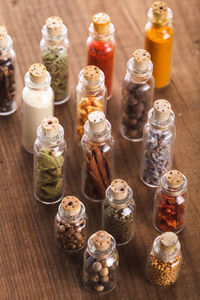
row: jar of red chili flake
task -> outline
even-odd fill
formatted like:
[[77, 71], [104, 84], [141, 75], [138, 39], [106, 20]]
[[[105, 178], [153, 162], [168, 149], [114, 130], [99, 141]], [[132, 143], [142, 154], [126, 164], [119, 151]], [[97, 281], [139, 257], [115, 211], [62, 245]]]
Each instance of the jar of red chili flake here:
[[156, 192], [155, 197], [154, 207], [153, 220], [154, 226], [158, 231], [163, 232], [171, 231], [176, 233], [180, 232], [183, 228], [184, 224], [186, 207], [187, 199], [187, 180], [185, 176], [180, 172], [176, 170], [169, 170], [161, 179], [160, 185]]
[[111, 22], [110, 18], [107, 14], [103, 13], [97, 13], [92, 17], [92, 22], [89, 27], [89, 36], [87, 40], [88, 54], [88, 58], [87, 65], [94, 65], [100, 68], [104, 72], [105, 78], [105, 82], [107, 89], [107, 100], [111, 98], [112, 94], [112, 83], [114, 64], [115, 43], [114, 34], [115, 28]]

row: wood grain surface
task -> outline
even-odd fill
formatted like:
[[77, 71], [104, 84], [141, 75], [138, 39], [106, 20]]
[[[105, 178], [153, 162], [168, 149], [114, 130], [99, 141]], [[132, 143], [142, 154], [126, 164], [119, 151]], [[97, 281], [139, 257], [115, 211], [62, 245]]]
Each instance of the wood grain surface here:
[[144, 28], [146, 21], [146, 13], [152, 2], [152, 0], [0, 0], [0, 24], [5, 25], [13, 39], [17, 56], [18, 72], [17, 78], [19, 110], [10, 117], [0, 117], [0, 279], [0, 300], [26, 299], [52, 299], [67, 300], [98, 299], [98, 296], [91, 295], [84, 288], [82, 282], [82, 253], [75, 255], [66, 255], [56, 249], [53, 234], [53, 224], [58, 205], [48, 206], [41, 205], [34, 199], [32, 191], [32, 156], [23, 150], [21, 142], [21, 94], [24, 83], [24, 75], [31, 64], [40, 61], [39, 43], [41, 38], [41, 30], [46, 18], [52, 15], [60, 15], [69, 29], [69, 38], [71, 42], [70, 73], [71, 97], [69, 102], [55, 109], [55, 114], [59, 119], [65, 130], [65, 135], [68, 146], [67, 177], [66, 193], [78, 196], [86, 205], [90, 221], [90, 234], [100, 228], [101, 211], [100, 206], [86, 201], [80, 193], [80, 150], [74, 145], [74, 94], [78, 73], [86, 64], [86, 39], [88, 35], [88, 28], [92, 15], [99, 11], [108, 12], [115, 26], [117, 47], [115, 66], [114, 92], [108, 108], [108, 118], [111, 122], [116, 148], [116, 176], [125, 179], [133, 189], [137, 210], [135, 239], [128, 245], [119, 248], [120, 262], [118, 286], [112, 293], [100, 298], [122, 300], [159, 300], [196, 300], [200, 299], [200, 247], [199, 228], [200, 214], [199, 195], [200, 159], [199, 134], [200, 122], [199, 57], [200, 47], [199, 22], [199, 0], [167, 0], [174, 13], [174, 22], [175, 32], [171, 83], [165, 90], [156, 92], [155, 99], [164, 98], [169, 100], [176, 115], [177, 134], [173, 167], [178, 169], [187, 176], [189, 183], [189, 201], [186, 225], [183, 232], [179, 234], [184, 260], [179, 279], [174, 286], [165, 289], [153, 287], [145, 280], [144, 271], [147, 252], [158, 234], [153, 227], [152, 221], [153, 198], [155, 190], [148, 188], [140, 181], [138, 175], [141, 150], [141, 143], [134, 144], [123, 139], [119, 133], [119, 123], [122, 79], [125, 72], [127, 60], [135, 49], [143, 47], [144, 41]]

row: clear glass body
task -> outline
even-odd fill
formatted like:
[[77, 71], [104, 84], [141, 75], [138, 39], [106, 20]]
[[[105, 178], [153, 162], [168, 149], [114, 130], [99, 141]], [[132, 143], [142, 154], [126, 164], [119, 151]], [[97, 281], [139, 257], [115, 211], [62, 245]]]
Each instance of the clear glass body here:
[[82, 136], [83, 136], [84, 132], [84, 125], [86, 122], [88, 118], [88, 114], [94, 111], [101, 111], [105, 113], [106, 115], [106, 95], [105, 78], [103, 73], [101, 70], [100, 73], [99, 80], [96, 82], [89, 82], [84, 79], [83, 69], [79, 74], [78, 80], [78, 84], [76, 88], [76, 141], [78, 145], [80, 145]]
[[100, 68], [103, 72], [105, 76], [105, 84], [107, 88], [107, 99], [110, 99], [112, 95], [112, 86], [113, 76], [114, 66], [115, 48], [115, 44], [114, 33], [115, 29], [112, 23], [110, 25], [110, 30], [109, 34], [98, 34], [94, 29], [93, 23], [91, 23], [89, 27], [89, 36], [87, 40], [88, 57], [87, 62], [88, 65], [94, 65]]
[[153, 66], [150, 60], [148, 69], [142, 74], [137, 72], [134, 68], [134, 61], [132, 57], [127, 64], [127, 71], [125, 76], [123, 80], [122, 89], [121, 117], [120, 131], [122, 136], [127, 139], [134, 142], [141, 141], [143, 134], [143, 128], [148, 116], [148, 112], [152, 106], [153, 97], [154, 93], [154, 79], [152, 73]]
[[70, 46], [69, 41], [67, 38], [67, 29], [65, 25], [63, 25], [62, 32], [61, 36], [54, 37], [50, 36], [47, 31], [47, 26], [45, 25], [42, 30], [43, 38], [40, 43], [41, 55], [43, 63], [46, 67], [51, 76], [51, 85], [54, 91], [55, 97], [55, 105], [64, 103], [69, 100], [70, 95], [69, 92], [69, 48]]
[[85, 209], [85, 207], [82, 202], [80, 211], [77, 215], [73, 216], [71, 216], [67, 215], [67, 214], [62, 207], [62, 204], [59, 205], [58, 212], [56, 215], [55, 220], [55, 231], [54, 229], [55, 237], [55, 241], [58, 248], [68, 252], [75, 252], [80, 250], [86, 245], [87, 235], [87, 228], [88, 224], [87, 217]]
[[154, 241], [153, 246], [149, 253], [147, 258], [146, 271], [146, 276], [147, 278], [150, 283], [159, 287], [168, 287], [174, 284], [178, 277], [182, 262], [182, 255], [181, 250], [180, 243], [178, 242], [173, 250], [167, 253], [163, 251], [161, 247], [160, 246], [160, 236], [158, 236]]
[[5, 116], [9, 115], [13, 113], [17, 110], [18, 106], [16, 100], [16, 56], [14, 51], [12, 47], [12, 41], [11, 37], [7, 34], [7, 42], [5, 47], [1, 48], [0, 49], [0, 116]]
[[65, 177], [66, 143], [64, 139], [64, 131], [61, 125], [59, 125], [58, 135], [52, 138], [48, 138], [43, 135], [42, 126], [40, 125], [37, 131], [37, 138], [34, 145], [34, 172], [33, 176], [34, 180], [34, 195], [37, 200], [45, 204], [53, 204], [59, 202], [63, 198], [65, 190]]
[[165, 173], [171, 169], [173, 158], [173, 149], [175, 137], [176, 132], [174, 124], [174, 120], [175, 116], [172, 110], [171, 111], [169, 119], [163, 123], [156, 121], [153, 115], [153, 107], [149, 112], [148, 117], [148, 121], [144, 127], [142, 154], [140, 170], [140, 177], [143, 182], [147, 185], [151, 187], [158, 187], [161, 178]]
[[[84, 254], [83, 265], [83, 280], [85, 285], [88, 290], [94, 292], [98, 294], [104, 294], [109, 292], [113, 290], [117, 283], [118, 267], [119, 261], [118, 252], [116, 248], [116, 243], [113, 237], [111, 235], [111, 245], [106, 251], [102, 252], [98, 251], [95, 247], [92, 240], [92, 235], [88, 241], [88, 245], [86, 249]], [[97, 271], [94, 264], [98, 262], [99, 269]]]
[[148, 18], [149, 20], [145, 28], [145, 49], [151, 54], [151, 58], [153, 65], [153, 73], [155, 80], [155, 88], [162, 88], [169, 84], [170, 80], [170, 70], [171, 66], [172, 46], [173, 34], [172, 21], [173, 15], [171, 10], [168, 7], [168, 15], [167, 20], [158, 22], [153, 18], [152, 13], [152, 8], [150, 8], [148, 12]]
[[82, 144], [82, 161], [81, 184], [82, 192], [87, 199], [97, 202], [101, 201], [105, 199], [105, 193], [108, 186], [110, 185], [114, 175], [114, 140], [111, 134], [111, 127], [110, 123], [106, 119], [106, 127], [105, 132], [99, 135], [94, 135], [89, 129], [89, 125], [87, 120], [84, 129], [84, 135], [81, 142]]
[[117, 244], [120, 245], [125, 244], [131, 241], [134, 235], [134, 226], [135, 222], [136, 208], [135, 203], [133, 199], [133, 195], [132, 191], [130, 187], [128, 187], [128, 193], [126, 198], [120, 201], [113, 198], [110, 191], [110, 186], [106, 191], [106, 198], [104, 201], [103, 206], [102, 221], [102, 225], [103, 229], [111, 234], [115, 239]]
[[154, 226], [158, 231], [163, 232], [171, 231], [175, 233], [181, 232], [184, 226], [187, 204], [187, 180], [185, 176], [184, 177], [183, 183], [180, 187], [176, 188], [172, 188], [167, 184], [166, 180], [166, 173], [161, 180], [160, 185], [155, 194], [154, 203], [153, 222]]

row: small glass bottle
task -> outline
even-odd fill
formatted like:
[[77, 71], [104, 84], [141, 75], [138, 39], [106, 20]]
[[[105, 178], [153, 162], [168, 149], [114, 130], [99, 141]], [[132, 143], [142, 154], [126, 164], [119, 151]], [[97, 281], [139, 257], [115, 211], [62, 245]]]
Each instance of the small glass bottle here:
[[174, 113], [171, 109], [170, 103], [167, 100], [161, 99], [154, 102], [154, 107], [149, 111], [148, 116], [148, 121], [144, 127], [143, 142], [142, 154], [140, 172], [140, 177], [143, 182], [147, 185], [151, 187], [158, 187], [161, 178], [167, 171], [171, 169], [173, 157], [173, 149], [175, 137], [176, 132], [174, 122], [175, 117]]
[[98, 294], [105, 294], [113, 290], [117, 284], [118, 266], [119, 263], [118, 252], [116, 248], [116, 244], [115, 240], [111, 235], [106, 232], [101, 230], [95, 233], [89, 238], [86, 249], [84, 254], [83, 265], [83, 280], [85, 285], [88, 290], [94, 292]]
[[88, 58], [87, 65], [94, 65], [100, 68], [103, 72], [105, 76], [105, 84], [107, 88], [107, 99], [110, 99], [112, 95], [112, 85], [114, 65], [115, 48], [115, 44], [114, 33], [115, 29], [108, 15], [104, 13], [98, 13], [93, 16], [92, 21], [89, 27], [89, 36], [87, 40], [88, 54]]
[[40, 124], [44, 118], [48, 116], [52, 116], [54, 112], [54, 96], [52, 88], [50, 87], [51, 79], [49, 72], [47, 72], [45, 66], [41, 64], [38, 63], [31, 65], [31, 66], [25, 76], [25, 86], [22, 93], [22, 142], [24, 147], [27, 152], [33, 153], [34, 144], [37, 134], [37, 129]]
[[87, 235], [87, 217], [85, 207], [83, 203], [79, 201], [79, 199], [73, 196], [67, 196], [63, 198], [61, 203], [58, 208], [58, 211], [55, 218], [55, 240], [57, 247], [63, 250], [71, 252], [76, 252], [82, 249], [86, 245]]
[[37, 200], [45, 204], [53, 204], [59, 202], [63, 197], [65, 189], [65, 169], [66, 147], [66, 143], [64, 139], [64, 132], [63, 128], [59, 123], [58, 119], [50, 116], [51, 117], [44, 118], [41, 125], [38, 127], [37, 134], [37, 138], [35, 142], [34, 149], [34, 176], [33, 174], [34, 182], [34, 195]]
[[172, 44], [173, 36], [172, 21], [173, 15], [171, 9], [167, 7], [166, 3], [159, 1], [155, 1], [148, 12], [148, 22], [145, 28], [145, 49], [150, 53], [153, 66], [153, 73], [155, 81], [155, 88], [162, 88], [169, 84], [170, 80], [170, 73], [172, 50]]
[[7, 30], [4, 26], [0, 26], [0, 116], [5, 116], [9, 115], [13, 113], [17, 110], [18, 106], [16, 100], [16, 56], [14, 51], [12, 47], [12, 42], [13, 44], [11, 37], [7, 34]]
[[154, 79], [152, 75], [153, 66], [150, 58], [150, 54], [146, 50], [138, 49], [133, 53], [133, 57], [128, 60], [127, 67], [127, 71], [125, 76], [123, 80], [122, 89], [121, 117], [121, 122], [120, 131], [122, 136], [127, 139], [134, 142], [140, 141], [142, 140], [144, 123], [146, 123], [149, 109], [152, 107], [152, 104], [154, 92]]
[[88, 118], [88, 114], [94, 111], [101, 111], [106, 113], [106, 96], [105, 77], [102, 71], [97, 67], [92, 65], [86, 67], [79, 73], [78, 80], [78, 84], [76, 88], [76, 141], [78, 145], [80, 145], [82, 137], [84, 133], [84, 125]]
[[101, 201], [105, 199], [105, 193], [107, 188], [111, 183], [113, 177], [114, 169], [114, 140], [111, 134], [111, 126], [108, 120], [106, 120], [103, 112], [96, 111], [88, 114], [88, 120], [84, 127], [84, 135], [82, 138], [82, 165], [81, 182], [82, 192], [87, 199], [97, 202]]
[[177, 233], [182, 231], [184, 224], [187, 205], [187, 180], [185, 176], [180, 172], [176, 170], [170, 170], [163, 176], [161, 180], [160, 185], [155, 194], [154, 205], [153, 222], [154, 226], [158, 231], [162, 232], [171, 231]]
[[103, 207], [102, 219], [103, 229], [110, 233], [114, 237], [116, 241], [117, 245], [125, 244], [131, 241], [134, 235], [134, 226], [136, 210], [135, 202], [134, 202], [132, 189], [128, 185], [125, 180], [118, 179], [114, 179], [106, 191], [106, 199], [104, 200]]
[[70, 95], [69, 92], [69, 49], [70, 45], [67, 37], [68, 31], [61, 18], [56, 16], [52, 16], [47, 19], [45, 24], [42, 29], [42, 35], [43, 37], [40, 43], [41, 54], [43, 62], [51, 76], [51, 85], [54, 91], [55, 97], [55, 105], [64, 103], [69, 100]]
[[146, 276], [149, 282], [154, 285], [160, 287], [168, 287], [174, 284], [178, 277], [182, 261], [181, 246], [178, 237], [175, 233], [171, 232], [166, 232], [159, 236], [155, 239], [151, 250], [148, 255], [146, 267]]

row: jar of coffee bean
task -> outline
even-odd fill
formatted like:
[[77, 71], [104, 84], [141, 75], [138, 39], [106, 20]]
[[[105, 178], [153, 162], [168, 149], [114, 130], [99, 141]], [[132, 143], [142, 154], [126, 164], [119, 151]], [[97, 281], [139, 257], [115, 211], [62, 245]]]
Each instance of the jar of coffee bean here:
[[141, 49], [137, 49], [133, 54], [132, 58], [130, 58], [127, 64], [127, 69], [126, 74], [123, 80], [122, 89], [121, 119], [120, 131], [122, 136], [127, 139], [134, 142], [141, 141], [143, 134], [143, 129], [144, 125], [147, 120], [148, 112], [152, 105], [153, 98], [154, 92], [154, 79], [152, 73], [153, 69], [153, 65], [150, 59], [150, 54], [145, 50]]
[[58, 212], [55, 218], [55, 237], [56, 245], [61, 249], [72, 252], [77, 251], [81, 249], [85, 246], [87, 237], [87, 218], [86, 214], [85, 207], [82, 202], [79, 201], [79, 199], [73, 196], [67, 196], [63, 198], [63, 199], [58, 209]]
[[104, 294], [109, 292], [115, 288], [117, 282], [118, 264], [119, 261], [118, 256], [118, 252], [116, 248], [116, 243], [114, 238], [110, 234], [102, 230], [95, 233], [89, 238], [86, 250], [84, 254], [83, 278], [86, 288], [90, 291], [94, 292], [98, 294]]

